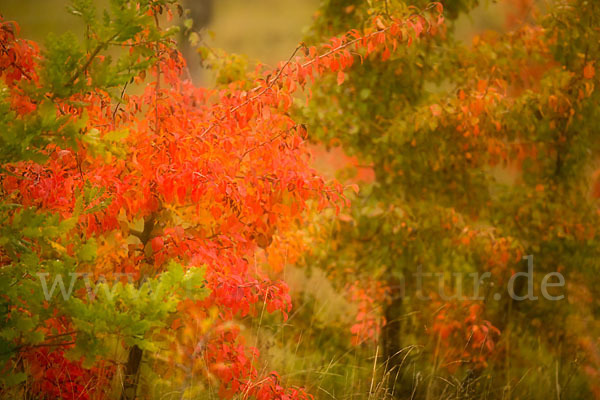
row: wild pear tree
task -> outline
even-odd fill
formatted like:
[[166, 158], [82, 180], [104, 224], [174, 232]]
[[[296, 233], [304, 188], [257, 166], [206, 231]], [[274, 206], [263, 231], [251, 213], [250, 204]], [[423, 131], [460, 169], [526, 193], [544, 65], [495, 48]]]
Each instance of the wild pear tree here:
[[[530, 398], [587, 397], [598, 393], [597, 320], [598, 199], [592, 195], [591, 178], [597, 166], [599, 144], [597, 132], [598, 106], [597, 76], [599, 4], [589, 1], [556, 1], [538, 12], [536, 19], [515, 24], [505, 32], [486, 32], [465, 45], [452, 37], [455, 17], [474, 8], [476, 1], [444, 2], [447, 23], [439, 33], [424, 25], [402, 33], [424, 37], [390, 55], [382, 52], [352, 66], [341, 86], [331, 77], [315, 84], [312, 104], [298, 112], [310, 121], [308, 127], [325, 145], [339, 146], [375, 171], [375, 182], [363, 185], [349, 217], [334, 222], [335, 250], [312, 258], [330, 271], [356, 271], [342, 275], [363, 283], [384, 282], [388, 295], [371, 307], [372, 317], [361, 311], [359, 324], [378, 323], [379, 364], [388, 383], [381, 396], [432, 398], [451, 391], [461, 398], [502, 397], [493, 393]], [[374, 14], [391, 15], [406, 14], [425, 3], [417, 1], [330, 1], [324, 2], [312, 38], [327, 36], [361, 23]], [[543, 297], [541, 287], [550, 281], [556, 285]], [[524, 274], [531, 275], [532, 294]], [[533, 261], [533, 274], [529, 274], [529, 261]], [[424, 379], [414, 378], [417, 370]], [[519, 271], [521, 278], [511, 280]]]

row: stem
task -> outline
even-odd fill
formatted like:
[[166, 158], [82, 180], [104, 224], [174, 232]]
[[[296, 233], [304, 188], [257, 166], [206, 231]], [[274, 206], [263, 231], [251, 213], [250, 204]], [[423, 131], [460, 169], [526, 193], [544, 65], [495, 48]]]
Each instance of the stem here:
[[115, 39], [121, 33], [117, 31], [108, 41], [99, 43], [89, 57], [85, 64], [79, 68], [77, 70], [65, 86], [68, 87], [73, 85], [81, 73], [85, 72], [89, 66], [90, 66], [94, 59], [104, 47], [108, 45], [108, 43]]
[[[240, 104], [230, 109], [228, 114], [233, 113], [247, 104], [256, 100], [266, 93], [279, 79], [299, 49], [303, 48], [305, 44], [299, 44], [286, 62], [278, 71], [277, 75], [271, 80], [267, 79], [267, 87], [257, 86], [250, 90], [250, 92], [260, 91], [258, 93]], [[351, 46], [356, 43], [370, 38], [374, 36], [388, 31], [391, 27], [386, 27], [368, 34], [341, 44], [337, 47], [330, 50], [321, 55], [318, 55], [314, 58], [300, 65], [303, 69], [317, 61], [321, 58], [326, 57], [339, 51]], [[201, 135], [201, 138], [224, 118], [220, 116], [217, 120], [207, 127]], [[406, 19], [411, 19], [419, 14], [412, 14]]]

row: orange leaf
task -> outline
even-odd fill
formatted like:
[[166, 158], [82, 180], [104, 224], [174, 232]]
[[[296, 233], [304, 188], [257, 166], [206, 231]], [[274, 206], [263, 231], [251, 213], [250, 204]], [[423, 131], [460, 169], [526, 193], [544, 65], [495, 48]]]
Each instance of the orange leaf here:
[[488, 84], [487, 80], [479, 80], [477, 86], [477, 90], [482, 93], [486, 91]]
[[390, 52], [389, 48], [386, 47], [384, 51], [382, 53], [382, 61], [385, 61], [389, 59], [390, 57]]
[[592, 64], [593, 63], [587, 63], [583, 70], [583, 75], [585, 79], [593, 79], [595, 75], [595, 69]]
[[344, 82], [345, 78], [345, 75], [343, 71], [339, 71], [337, 75], [337, 84], [340, 85]]
[[441, 107], [437, 104], [433, 104], [430, 106], [430, 110], [433, 116], [438, 117], [441, 115], [441, 111], [442, 111]]

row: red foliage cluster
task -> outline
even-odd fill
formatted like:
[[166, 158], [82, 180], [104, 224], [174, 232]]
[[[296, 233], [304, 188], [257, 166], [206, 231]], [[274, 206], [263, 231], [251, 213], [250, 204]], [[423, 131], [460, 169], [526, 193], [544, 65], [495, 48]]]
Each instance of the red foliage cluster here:
[[35, 64], [34, 59], [37, 49], [34, 43], [21, 39], [17, 38], [19, 28], [17, 24], [9, 21], [4, 21], [0, 18], [0, 75], [3, 75], [5, 83], [10, 87], [14, 87], [16, 82], [20, 80], [24, 77], [31, 79], [37, 78], [34, 68]]
[[460, 301], [440, 303], [434, 302], [434, 310], [436, 305], [441, 308], [435, 316], [435, 320], [429, 333], [435, 335], [439, 344], [436, 353], [440, 358], [442, 365], [452, 371], [459, 367], [463, 363], [470, 363], [475, 368], [480, 368], [487, 365], [488, 356], [494, 349], [496, 340], [501, 332], [487, 320], [482, 319], [484, 308], [480, 302], [461, 300]]
[[355, 319], [356, 323], [351, 327], [352, 339], [352, 345], [358, 345], [367, 341], [374, 341], [378, 340], [381, 328], [386, 322], [379, 305], [385, 303], [389, 290], [381, 282], [377, 281], [360, 282], [355, 281], [348, 289], [352, 303], [358, 306], [358, 311]]
[[42, 394], [44, 398], [63, 399], [75, 400], [76, 399], [86, 400], [90, 399], [88, 392], [91, 386], [96, 384], [97, 379], [96, 370], [84, 369], [80, 362], [67, 360], [64, 356], [64, 352], [60, 350], [54, 351], [50, 351], [46, 348], [40, 348], [27, 354], [27, 361], [32, 367], [32, 375], [34, 379], [34, 383], [31, 389], [31, 393]]
[[36, 107], [24, 94], [22, 90], [18, 87], [18, 83], [24, 78], [32, 82], [38, 82], [38, 77], [36, 69], [36, 58], [38, 53], [38, 49], [35, 43], [17, 37], [19, 31], [19, 27], [16, 23], [9, 21], [4, 21], [0, 15], [0, 76], [10, 90], [10, 97], [13, 109], [22, 115], [32, 111]]

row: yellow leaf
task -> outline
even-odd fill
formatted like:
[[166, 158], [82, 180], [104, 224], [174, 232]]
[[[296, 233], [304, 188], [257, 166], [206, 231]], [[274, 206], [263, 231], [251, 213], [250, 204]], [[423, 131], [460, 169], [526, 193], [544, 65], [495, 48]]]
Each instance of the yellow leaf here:
[[49, 241], [50, 245], [56, 250], [62, 253], [66, 253], [66, 248], [60, 244], [56, 242], [52, 241]]

